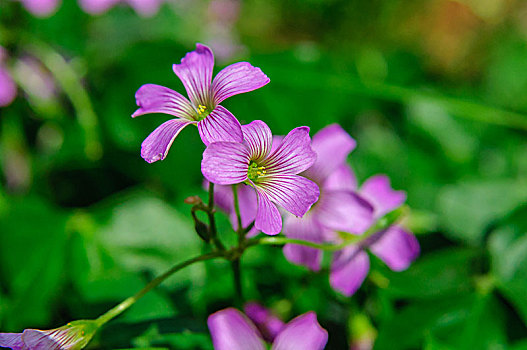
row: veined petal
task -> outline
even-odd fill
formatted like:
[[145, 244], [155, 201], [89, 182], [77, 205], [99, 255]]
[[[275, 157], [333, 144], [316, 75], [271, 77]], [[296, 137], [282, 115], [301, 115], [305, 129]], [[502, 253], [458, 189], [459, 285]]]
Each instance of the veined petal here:
[[348, 164], [342, 164], [327, 177], [322, 186], [326, 190], [339, 190], [356, 191], [357, 187], [357, 180], [351, 168]]
[[239, 62], [230, 65], [223, 69], [216, 75], [212, 84], [213, 98], [216, 105], [220, 103], [231, 96], [255, 90], [267, 84], [271, 80], [260, 70], [262, 69], [253, 66], [247, 62]]
[[368, 202], [355, 193], [348, 191], [333, 191], [324, 191], [319, 202], [316, 207], [317, 217], [321, 224], [327, 228], [337, 231], [342, 231], [356, 234], [360, 234], [367, 230], [374, 222], [374, 209]]
[[319, 188], [314, 182], [298, 175], [289, 175], [278, 174], [270, 176], [265, 176], [258, 179], [257, 188], [266, 193], [270, 200], [278, 204], [291, 213], [296, 216], [302, 217], [318, 199], [319, 195]]
[[189, 100], [177, 92], [163, 86], [152, 84], [145, 84], [139, 88], [135, 95], [137, 104], [139, 107], [132, 115], [133, 118], [142, 115], [152, 113], [164, 113], [189, 120], [193, 120], [193, 108]]
[[279, 233], [282, 229], [282, 219], [277, 207], [271, 201], [268, 197], [266, 193], [262, 191], [256, 186], [257, 192], [257, 197], [258, 201], [257, 205], [257, 212], [255, 220], [255, 227], [259, 230], [266, 234], [271, 235], [275, 235]]
[[366, 252], [356, 246], [349, 246], [338, 252], [335, 255], [332, 262], [330, 276], [330, 285], [336, 290], [347, 296], [353, 295], [361, 285], [366, 277], [369, 270], [369, 258]]
[[209, 316], [207, 323], [212, 337], [214, 349], [217, 350], [265, 350], [264, 342], [255, 326], [249, 319], [236, 309], [232, 308], [229, 308], [219, 311]]
[[273, 343], [272, 350], [323, 350], [328, 340], [328, 334], [326, 330], [321, 327], [314, 312], [309, 312], [295, 318], [287, 324], [278, 335]]
[[[283, 233], [288, 238], [299, 239], [317, 243], [323, 242], [325, 237], [324, 228], [319, 224], [314, 215], [310, 212], [300, 219], [289, 214], [285, 219]], [[313, 248], [295, 244], [286, 244], [283, 249], [285, 257], [291, 262], [295, 264], [302, 265], [314, 271], [319, 271], [322, 257], [322, 253], [320, 249]]]
[[198, 122], [198, 128], [200, 136], [206, 146], [214, 142], [224, 141], [231, 142], [243, 142], [242, 128], [239, 122], [227, 109], [222, 106], [217, 106], [209, 115], [202, 120]]
[[369, 178], [360, 188], [360, 194], [373, 205], [375, 212], [375, 216], [378, 218], [402, 205], [406, 199], [406, 195], [404, 191], [394, 191], [391, 187], [389, 178], [384, 175], [377, 175]]
[[249, 152], [246, 146], [240, 143], [228, 142], [216, 142], [209, 145], [204, 152], [201, 167], [202, 172], [206, 179], [211, 182], [222, 185], [228, 185], [240, 183], [247, 180], [247, 173], [249, 162]]
[[141, 149], [141, 155], [143, 159], [149, 163], [152, 163], [156, 161], [165, 159], [166, 156], [173, 142], [179, 133], [188, 125], [194, 123], [185, 119], [173, 119], [164, 123], [157, 128], [143, 141]]
[[21, 336], [23, 335], [20, 333], [0, 333], [0, 347], [10, 348], [13, 350], [28, 350], [28, 349], [23, 342]]
[[266, 166], [267, 174], [273, 174], [277, 173], [284, 174], [297, 174], [309, 168], [316, 161], [316, 154], [310, 146], [309, 127], [303, 126], [305, 127], [298, 127], [289, 132], [284, 138], [281, 143], [277, 148], [267, 159], [262, 165]]
[[351, 151], [356, 147], [356, 141], [345, 131], [337, 124], [333, 124], [324, 128], [314, 135], [312, 141], [312, 147], [317, 155], [317, 160], [306, 172], [306, 176], [318, 182], [322, 182], [324, 180], [341, 165], [346, 163], [346, 159]]
[[398, 226], [392, 226], [385, 231], [381, 233], [381, 237], [370, 246], [370, 251], [384, 261], [389, 268], [395, 271], [401, 271], [406, 269], [416, 259], [420, 252], [420, 248], [419, 243], [415, 236]]
[[265, 340], [272, 343], [274, 339], [279, 333], [285, 325], [279, 318], [275, 316], [266, 308], [259, 304], [255, 302], [249, 302], [244, 307], [244, 312], [251, 320], [256, 326], [262, 335]]
[[[257, 208], [257, 202], [256, 191], [250, 186], [243, 184], [239, 184], [236, 188], [238, 195], [239, 206], [242, 225], [244, 228], [250, 225], [255, 220]], [[232, 186], [230, 185], [217, 185], [214, 187], [215, 197], [215, 205], [228, 214], [232, 225], [236, 231], [238, 228], [238, 224], [234, 206], [234, 200]], [[208, 180], [207, 182], [206, 181], [208, 187]]]
[[200, 44], [196, 44], [196, 50], [188, 53], [185, 55], [180, 64], [173, 64], [173, 72], [180, 78], [186, 90], [188, 95], [195, 106], [202, 105], [212, 108], [208, 102], [211, 101], [210, 91], [214, 61], [213, 53], [207, 46]]
[[265, 158], [269, 153], [271, 149], [273, 141], [273, 136], [271, 131], [267, 124], [260, 120], [256, 120], [246, 125], [242, 125], [242, 129], [244, 141], [248, 147], [251, 153], [251, 160], [259, 162]]

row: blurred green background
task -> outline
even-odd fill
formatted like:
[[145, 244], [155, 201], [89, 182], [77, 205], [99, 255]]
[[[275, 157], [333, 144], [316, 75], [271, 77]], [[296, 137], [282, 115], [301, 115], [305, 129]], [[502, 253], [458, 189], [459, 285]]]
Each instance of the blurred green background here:
[[[313, 309], [330, 335], [327, 349], [331, 349], [410, 349], [527, 349], [527, 2], [518, 0], [379, 0], [375, 1], [317, 0], [168, 0], [154, 16], [142, 17], [124, 3], [98, 16], [84, 13], [75, 0], [63, 0], [57, 12], [45, 18], [33, 17], [18, 1], [0, 0], [0, 44], [9, 52], [5, 65], [19, 86], [16, 101], [0, 109], [0, 330], [5, 331], [56, 327], [74, 319], [95, 317], [141, 288], [150, 279], [172, 265], [204, 250], [193, 230], [189, 207], [182, 200], [195, 193], [205, 198], [200, 170], [202, 143], [197, 133], [186, 130], [177, 138], [165, 161], [149, 165], [140, 158], [140, 142], [169, 116], [148, 115], [132, 120], [135, 92], [143, 83], [156, 83], [183, 92], [183, 87], [170, 68], [199, 42], [210, 45], [216, 53], [216, 72], [229, 63], [246, 60], [263, 69], [272, 83], [257, 91], [230, 99], [224, 103], [242, 123], [263, 119], [277, 135], [301, 125], [311, 126], [312, 134], [328, 124], [338, 122], [359, 142], [349, 161], [361, 181], [376, 173], [387, 173], [396, 189], [406, 190], [412, 213], [407, 223], [421, 242], [422, 254], [407, 272], [394, 273], [376, 259], [363, 287], [350, 299], [331, 291], [325, 270], [317, 274], [287, 263], [279, 248], [259, 247], [247, 252], [242, 261], [246, 297], [259, 301], [287, 319]], [[232, 274], [226, 262], [198, 264], [177, 274], [104, 329], [89, 346], [94, 349], [154, 348], [187, 349], [212, 349], [205, 318], [214, 311], [233, 304]], [[219, 214], [219, 230], [228, 240], [230, 227], [226, 218]]]

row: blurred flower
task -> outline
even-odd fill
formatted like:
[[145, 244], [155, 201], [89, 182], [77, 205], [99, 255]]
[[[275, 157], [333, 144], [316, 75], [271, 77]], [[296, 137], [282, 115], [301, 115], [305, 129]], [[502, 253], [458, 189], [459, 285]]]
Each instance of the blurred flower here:
[[205, 29], [207, 40], [213, 49], [217, 58], [221, 61], [226, 61], [243, 51], [244, 47], [240, 44], [238, 34], [235, 29], [235, 24], [239, 18], [240, 8], [240, 0], [212, 0], [208, 6], [208, 18]]
[[[265, 350], [267, 347], [260, 333], [253, 323], [246, 316], [236, 309], [232, 308], [228, 308], [219, 311], [209, 316], [208, 321], [208, 325], [212, 338], [215, 350]], [[314, 312], [309, 312], [297, 317], [282, 327], [272, 342], [272, 350], [289, 350], [293, 349], [312, 350], [323, 350], [327, 342], [328, 336], [327, 331], [320, 326]]]
[[40, 102], [48, 101], [54, 98], [57, 94], [57, 90], [54, 79], [51, 75], [36, 58], [29, 56], [23, 56], [17, 60], [14, 66], [14, 72], [18, 78], [19, 83], [22, 89], [32, 98], [34, 98]]
[[[337, 252], [333, 258], [330, 275], [330, 283], [333, 288], [348, 296], [354, 294], [364, 280], [369, 270], [369, 258], [365, 250], [367, 248], [387, 264], [389, 268], [395, 271], [405, 270], [419, 254], [420, 250], [419, 244], [414, 235], [397, 225], [393, 225], [386, 229], [375, 233], [358, 244], [349, 246]], [[405, 192], [392, 190], [389, 179], [381, 174], [370, 178], [363, 184], [359, 192], [374, 208], [374, 216], [377, 220], [386, 214], [402, 205], [406, 198]]]
[[76, 350], [84, 348], [92, 338], [99, 326], [95, 321], [87, 320], [80, 320], [71, 322], [64, 326], [55, 329], [47, 330], [27, 329], [20, 333], [0, 333], [0, 347], [6, 347], [15, 350], [45, 350], [49, 349], [66, 350]]
[[0, 107], [6, 106], [12, 103], [16, 96], [17, 90], [16, 85], [4, 64], [7, 57], [7, 53], [5, 49], [0, 46]]
[[283, 328], [285, 324], [284, 322], [274, 315], [266, 308], [259, 304], [255, 302], [250, 302], [245, 305], [244, 308], [245, 313], [258, 329], [265, 341], [272, 343], [273, 341]]
[[[333, 239], [334, 231], [341, 231], [359, 234], [365, 231], [373, 222], [373, 207], [363, 198], [355, 192], [356, 181], [351, 172], [347, 172], [346, 160], [349, 154], [356, 146], [356, 142], [338, 124], [332, 124], [319, 131], [313, 138], [312, 147], [317, 155], [317, 159], [313, 166], [301, 174], [317, 183], [320, 189], [320, 199], [303, 218], [297, 218], [290, 215], [285, 218], [284, 233], [287, 237], [319, 243]], [[284, 253], [288, 261], [305, 266], [315, 271], [320, 269], [322, 254], [321, 250], [299, 245], [289, 244], [284, 247]]]
[[62, 0], [19, 0], [29, 12], [38, 17], [48, 17], [54, 14], [57, 10]]
[[189, 124], [196, 124], [203, 142], [207, 145], [216, 141], [222, 141], [243, 142], [243, 137], [239, 121], [225, 108], [219, 104], [226, 99], [234, 95], [251, 91], [259, 88], [269, 83], [269, 78], [259, 69], [246, 62], [240, 62], [230, 65], [219, 72], [211, 83], [214, 60], [212, 51], [206, 46], [197, 43], [196, 50], [189, 53], [182, 59], [180, 64], [174, 64], [173, 69], [175, 73], [181, 80], [188, 94], [190, 101], [180, 94], [168, 88], [152, 84], [143, 85], [136, 93], [136, 102], [139, 107], [132, 117], [150, 113], [164, 113], [178, 117], [164, 123], [148, 136], [142, 144], [142, 157], [149, 163], [164, 159], [172, 143], [181, 130]]
[[270, 128], [263, 122], [258, 120], [242, 126], [244, 143], [230, 142], [216, 142], [209, 144], [203, 154], [202, 171], [207, 180], [222, 185], [229, 185], [243, 183], [249, 184], [255, 189], [257, 197], [257, 208], [255, 220], [255, 227], [267, 234], [278, 234], [282, 228], [282, 221], [280, 213], [274, 202], [296, 216], [303, 216], [318, 199], [319, 190], [317, 185], [304, 177], [296, 175], [312, 166], [317, 156], [310, 147], [309, 127], [299, 127], [292, 130], [275, 150], [271, 152], [273, 138]]
[[164, 0], [79, 0], [81, 8], [86, 12], [92, 14], [96, 15], [101, 14], [105, 12], [111, 8], [119, 3], [127, 3], [140, 15], [145, 17], [149, 17], [153, 16], [157, 13], [159, 9], [161, 4]]

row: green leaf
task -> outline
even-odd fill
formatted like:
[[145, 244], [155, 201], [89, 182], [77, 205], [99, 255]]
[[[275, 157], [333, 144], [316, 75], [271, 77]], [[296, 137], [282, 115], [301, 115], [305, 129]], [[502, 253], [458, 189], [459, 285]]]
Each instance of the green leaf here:
[[527, 200], [527, 187], [520, 182], [508, 181], [479, 181], [463, 183], [446, 187], [439, 195], [438, 206], [441, 216], [442, 225], [446, 228], [446, 234], [454, 239], [463, 241], [470, 244], [475, 245], [481, 244], [485, 231], [489, 224], [496, 220], [500, 219], [519, 205], [523, 203]]
[[400, 298], [407, 298], [422, 299], [452, 296], [466, 293], [472, 290], [471, 275], [471, 263], [476, 256], [476, 252], [473, 250], [458, 248], [453, 249], [447, 249], [432, 253], [422, 257], [412, 264], [408, 270], [401, 272], [396, 272], [386, 269], [385, 275], [389, 281], [388, 288], [386, 288], [385, 293], [390, 296]]

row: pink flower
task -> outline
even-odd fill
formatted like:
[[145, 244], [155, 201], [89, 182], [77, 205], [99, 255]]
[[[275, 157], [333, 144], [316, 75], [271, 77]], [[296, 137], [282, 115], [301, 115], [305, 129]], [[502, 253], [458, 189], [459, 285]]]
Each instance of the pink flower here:
[[151, 84], [144, 85], [136, 92], [136, 100], [139, 107], [132, 117], [150, 113], [164, 113], [177, 117], [162, 124], [143, 141], [141, 156], [149, 163], [164, 159], [171, 145], [181, 130], [191, 124], [197, 125], [200, 136], [205, 145], [218, 141], [243, 142], [243, 137], [240, 123], [227, 109], [220, 105], [224, 100], [234, 95], [251, 91], [259, 88], [269, 83], [269, 78], [259, 69], [246, 62], [239, 62], [224, 68], [212, 81], [212, 74], [214, 63], [213, 52], [206, 46], [197, 43], [196, 50], [189, 53], [183, 58], [180, 64], [174, 64], [173, 69], [184, 85], [190, 100], [170, 89], [162, 86]]
[[[229, 308], [219, 311], [209, 316], [208, 321], [208, 325], [212, 338], [215, 350], [263, 350], [267, 349], [265, 340], [261, 335], [258, 329], [246, 316], [236, 309], [232, 308]], [[283, 326], [273, 339], [272, 344], [272, 350], [289, 350], [293, 349], [312, 350], [320, 350], [324, 349], [328, 339], [327, 331], [320, 326], [314, 312], [309, 312], [299, 316]]]
[[255, 221], [255, 228], [269, 235], [278, 234], [282, 228], [282, 219], [276, 203], [295, 216], [303, 216], [318, 199], [319, 190], [317, 185], [304, 177], [297, 175], [311, 166], [317, 157], [311, 148], [308, 127], [301, 127], [293, 129], [276, 149], [271, 152], [273, 136], [269, 128], [264, 122], [258, 120], [242, 127], [244, 142], [216, 142], [209, 144], [203, 154], [202, 167], [202, 172], [207, 180], [220, 185], [229, 185], [246, 183], [255, 189], [257, 197], [257, 207]]

